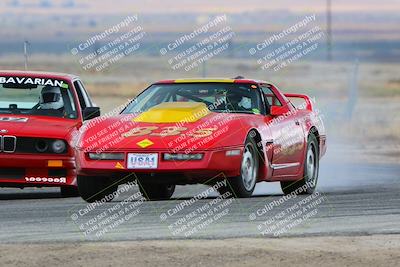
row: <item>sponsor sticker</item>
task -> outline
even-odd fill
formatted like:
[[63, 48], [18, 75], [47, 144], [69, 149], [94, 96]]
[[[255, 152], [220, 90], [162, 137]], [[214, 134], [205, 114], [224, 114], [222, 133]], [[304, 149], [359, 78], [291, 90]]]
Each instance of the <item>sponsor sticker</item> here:
[[54, 183], [58, 183], [62, 184], [66, 183], [66, 178], [64, 177], [57, 178], [45, 177], [25, 177], [26, 182], [43, 182]]
[[0, 84], [16, 84], [31, 85], [50, 86], [68, 88], [68, 84], [67, 83], [67, 87], [65, 87], [64, 82], [64, 81], [52, 79], [39, 78], [23, 77], [0, 77]]
[[154, 144], [151, 140], [147, 139], [145, 139], [141, 141], [136, 144], [142, 148], [145, 148], [150, 146]]

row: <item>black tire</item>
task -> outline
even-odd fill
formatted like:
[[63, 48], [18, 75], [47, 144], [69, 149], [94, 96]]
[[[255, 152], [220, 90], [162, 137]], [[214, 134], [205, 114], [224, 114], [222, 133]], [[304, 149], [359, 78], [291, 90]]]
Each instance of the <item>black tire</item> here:
[[148, 200], [167, 200], [171, 198], [175, 190], [175, 185], [159, 184], [154, 184], [139, 182], [139, 187], [140, 191], [144, 197]]
[[217, 189], [219, 193], [221, 196], [225, 196], [225, 198], [234, 198], [235, 196], [232, 192], [231, 188], [230, 190], [229, 180], [227, 180], [227, 186], [224, 186], [220, 187]]
[[[257, 182], [260, 160], [259, 151], [258, 151], [256, 143], [252, 137], [251, 139], [252, 134], [250, 133], [246, 140], [242, 157], [241, 170], [241, 176], [228, 178], [227, 187], [219, 189], [219, 193], [222, 195], [228, 191], [230, 191], [232, 195], [231, 197], [240, 198], [247, 198], [252, 196], [255, 186]], [[244, 169], [245, 166], [248, 169]]]
[[60, 189], [61, 197], [65, 198], [72, 197], [80, 197], [79, 192], [77, 187], [60, 187]]
[[[304, 169], [303, 178], [297, 181], [280, 182], [282, 190], [285, 195], [293, 193], [300, 194], [313, 194], [317, 185], [319, 168], [319, 147], [318, 142], [314, 134], [309, 134], [307, 141], [307, 147], [306, 154], [304, 162]], [[312, 157], [313, 168], [309, 167], [310, 161]], [[309, 153], [313, 153], [310, 157]]]
[[77, 179], [78, 188], [80, 196], [86, 201], [90, 203], [104, 199], [108, 202], [114, 198], [113, 194], [118, 188], [118, 184], [110, 178], [106, 177], [81, 176], [80, 176], [78, 176]]

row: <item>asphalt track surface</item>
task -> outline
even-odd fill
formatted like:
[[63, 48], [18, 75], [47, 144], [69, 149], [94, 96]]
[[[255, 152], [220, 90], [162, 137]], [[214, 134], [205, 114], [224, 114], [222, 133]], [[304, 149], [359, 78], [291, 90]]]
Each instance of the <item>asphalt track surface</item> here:
[[[193, 202], [176, 213], [172, 214], [184, 201], [189, 201], [194, 196], [208, 188], [204, 186], [182, 186], [177, 189], [172, 200], [144, 202], [136, 201], [124, 202], [124, 200], [134, 196], [137, 189], [134, 187], [111, 202], [99, 206], [84, 215], [87, 204], [79, 198], [61, 198], [57, 189], [0, 189], [0, 243], [29, 242], [70, 242], [91, 240], [96, 241], [116, 241], [131, 240], [197, 238], [216, 239], [238, 237], [336, 235], [359, 235], [400, 233], [400, 165], [344, 164], [329, 164], [322, 161], [318, 191], [312, 198], [308, 196], [299, 196], [289, 199], [284, 199], [278, 183], [264, 183], [257, 185], [254, 198], [229, 200], [217, 198], [217, 194]], [[268, 210], [271, 206], [273, 202], [277, 204]]]

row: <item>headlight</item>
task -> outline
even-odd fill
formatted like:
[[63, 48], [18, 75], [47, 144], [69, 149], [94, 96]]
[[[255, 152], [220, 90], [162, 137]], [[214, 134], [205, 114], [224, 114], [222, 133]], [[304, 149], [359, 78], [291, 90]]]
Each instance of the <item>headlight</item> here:
[[49, 146], [48, 147], [48, 142], [45, 140], [37, 140], [35, 144], [35, 148], [38, 152], [43, 153], [47, 151]]
[[89, 159], [94, 160], [123, 160], [124, 158], [124, 153], [88, 153]]
[[167, 161], [176, 161], [195, 160], [202, 160], [204, 155], [203, 153], [191, 154], [186, 154], [178, 153], [174, 154], [168, 153], [164, 153], [164, 155], [163, 159]]
[[53, 152], [59, 154], [64, 152], [66, 148], [66, 145], [64, 141], [62, 140], [57, 140], [52, 143], [52, 148]]

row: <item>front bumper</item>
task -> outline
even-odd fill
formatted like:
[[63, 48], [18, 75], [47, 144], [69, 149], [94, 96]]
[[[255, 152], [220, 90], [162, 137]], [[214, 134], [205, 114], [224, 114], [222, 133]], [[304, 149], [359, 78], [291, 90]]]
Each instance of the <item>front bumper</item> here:
[[0, 186], [3, 187], [31, 187], [52, 186], [56, 187], [63, 186], [76, 186], [76, 169], [75, 158], [70, 156], [41, 155], [25, 154], [10, 154], [0, 153]]
[[[203, 160], [169, 161], [163, 160], [163, 153], [171, 153], [167, 150], [163, 151], [144, 150], [124, 151], [124, 160], [89, 160], [87, 153], [78, 150], [76, 155], [78, 175], [89, 176], [97, 176], [122, 177], [134, 173], [140, 176], [167, 176], [173, 174], [187, 180], [201, 181], [207, 179], [209, 179], [222, 174], [226, 177], [232, 177], [240, 175], [240, 167], [243, 151], [243, 147], [231, 147], [221, 149], [202, 151], [193, 151], [193, 153], [204, 153]], [[158, 165], [156, 169], [128, 169], [127, 162], [128, 153], [158, 153]], [[227, 156], [226, 151], [239, 149], [241, 154], [233, 156]]]

